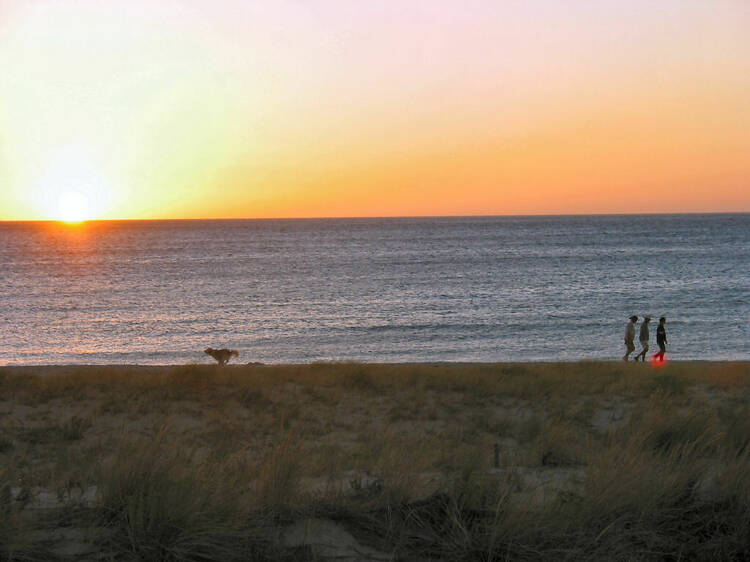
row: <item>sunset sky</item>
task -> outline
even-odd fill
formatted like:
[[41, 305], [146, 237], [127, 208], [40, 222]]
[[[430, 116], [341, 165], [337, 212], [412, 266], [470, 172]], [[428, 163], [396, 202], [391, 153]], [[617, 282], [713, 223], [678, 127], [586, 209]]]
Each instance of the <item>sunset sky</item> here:
[[750, 211], [750, 4], [747, 0], [509, 1], [270, 1], [266, 2], [137, 0], [71, 1], [0, 0], [0, 219], [387, 216]]

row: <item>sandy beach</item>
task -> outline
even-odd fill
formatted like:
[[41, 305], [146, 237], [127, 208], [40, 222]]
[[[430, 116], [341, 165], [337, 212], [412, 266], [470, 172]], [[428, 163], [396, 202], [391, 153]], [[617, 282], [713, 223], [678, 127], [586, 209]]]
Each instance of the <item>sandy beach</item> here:
[[0, 474], [3, 503], [0, 543], [5, 555], [38, 559], [211, 560], [434, 560], [599, 558], [610, 552], [615, 559], [706, 558], [740, 559], [749, 549], [750, 479], [748, 472], [750, 365], [746, 363], [675, 362], [659, 369], [649, 364], [590, 362], [549, 364], [370, 364], [126, 366], [0, 367]]

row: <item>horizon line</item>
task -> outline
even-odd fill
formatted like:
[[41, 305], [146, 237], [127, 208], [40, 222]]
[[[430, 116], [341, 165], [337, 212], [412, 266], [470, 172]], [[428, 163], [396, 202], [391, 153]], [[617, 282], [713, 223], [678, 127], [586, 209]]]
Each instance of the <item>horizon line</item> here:
[[750, 214], [750, 210], [742, 211], [699, 211], [677, 212], [639, 212], [567, 213], [534, 213], [500, 214], [437, 215], [359, 215], [323, 216], [235, 217], [180, 217], [148, 218], [95, 218], [78, 221], [67, 221], [60, 219], [0, 219], [0, 223], [59, 223], [73, 226], [88, 223], [111, 222], [142, 222], [191, 221], [239, 221], [254, 220], [258, 221], [289, 220], [356, 220], [379, 219], [428, 219], [451, 218], [513, 218], [556, 217], [649, 216], [731, 215]]

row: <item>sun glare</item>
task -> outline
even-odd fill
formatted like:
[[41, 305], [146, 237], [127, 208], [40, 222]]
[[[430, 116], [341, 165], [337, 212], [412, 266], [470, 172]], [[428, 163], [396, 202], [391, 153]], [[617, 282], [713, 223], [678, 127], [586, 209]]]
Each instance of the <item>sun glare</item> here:
[[63, 193], [58, 200], [58, 216], [59, 220], [70, 223], [76, 223], [84, 221], [90, 218], [89, 202], [87, 197], [81, 193], [76, 191], [69, 191]]
[[106, 172], [94, 150], [84, 145], [69, 145], [54, 148], [40, 160], [45, 163], [40, 166], [35, 178], [30, 181], [29, 196], [36, 208], [39, 216], [45, 220], [53, 220], [74, 223], [105, 218], [118, 187]]

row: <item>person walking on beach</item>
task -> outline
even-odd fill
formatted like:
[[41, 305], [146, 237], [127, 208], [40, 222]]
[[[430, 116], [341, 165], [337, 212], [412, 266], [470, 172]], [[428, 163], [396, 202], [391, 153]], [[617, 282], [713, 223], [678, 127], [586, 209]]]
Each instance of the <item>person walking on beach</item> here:
[[666, 318], [662, 316], [659, 320], [659, 325], [657, 328], [656, 338], [659, 348], [659, 352], [654, 355], [654, 359], [663, 362], [664, 360], [664, 355], [666, 351], [667, 337], [665, 328]]
[[629, 360], [629, 356], [635, 349], [634, 341], [635, 335], [635, 322], [637, 321], [638, 317], [634, 315], [630, 317], [630, 321], [627, 325], [624, 339], [626, 348], [626, 352], [623, 358], [624, 362]]
[[638, 361], [638, 358], [641, 357], [641, 361], [645, 363], [645, 356], [649, 349], [649, 340], [650, 336], [649, 331], [649, 323], [651, 319], [651, 316], [646, 316], [643, 321], [641, 325], [639, 335], [639, 339], [642, 349], [639, 354], [635, 356], [635, 361]]

